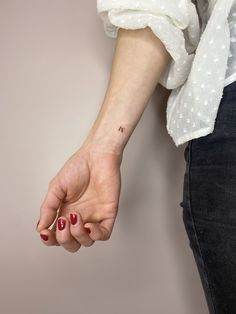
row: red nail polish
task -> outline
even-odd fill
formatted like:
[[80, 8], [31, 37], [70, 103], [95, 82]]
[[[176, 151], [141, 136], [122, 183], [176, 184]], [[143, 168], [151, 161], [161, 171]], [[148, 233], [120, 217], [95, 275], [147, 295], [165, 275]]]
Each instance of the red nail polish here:
[[86, 227], [85, 226], [85, 230], [88, 231], [86, 232], [90, 234], [91, 232], [90, 228]]
[[66, 221], [63, 219], [59, 218], [58, 221], [58, 228], [60, 231], [64, 229], [66, 224]]
[[40, 234], [40, 237], [45, 241], [49, 240], [48, 239], [48, 236], [43, 234]]
[[77, 215], [72, 213], [70, 215], [71, 224], [74, 225], [77, 223]]

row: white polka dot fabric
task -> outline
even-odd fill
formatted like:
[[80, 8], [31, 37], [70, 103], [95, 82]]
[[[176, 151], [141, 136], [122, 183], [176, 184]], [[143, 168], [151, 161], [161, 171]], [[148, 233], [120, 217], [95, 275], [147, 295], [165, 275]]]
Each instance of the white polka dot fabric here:
[[[138, 1], [130, 0], [97, 0], [97, 11], [104, 24], [105, 33], [112, 38], [116, 38], [118, 28], [133, 29], [143, 28], [149, 26], [155, 35], [159, 37], [172, 57], [171, 62], [166, 71], [158, 81], [165, 87], [172, 90], [168, 99], [166, 112], [168, 133], [172, 138], [176, 147], [194, 138], [201, 137], [213, 132], [216, 117], [224, 86], [229, 84], [236, 80], [236, 56], [236, 33], [236, 7], [235, 0], [209, 0], [206, 10], [199, 15], [201, 10], [197, 10], [198, 0], [149, 0]], [[207, 20], [207, 24], [202, 27], [200, 21]]]
[[228, 61], [226, 69], [226, 76], [225, 85], [227, 85], [235, 81], [236, 79], [236, 1], [235, 1], [231, 8], [230, 13], [228, 18], [230, 31], [230, 49], [228, 57]]

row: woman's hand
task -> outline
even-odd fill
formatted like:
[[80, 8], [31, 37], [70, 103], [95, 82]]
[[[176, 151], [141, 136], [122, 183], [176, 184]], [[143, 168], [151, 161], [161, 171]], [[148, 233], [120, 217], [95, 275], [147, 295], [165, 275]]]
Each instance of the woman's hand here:
[[117, 213], [118, 208], [121, 184], [120, 166], [122, 159], [122, 155], [118, 155], [110, 152], [101, 152], [92, 148], [82, 146], [76, 153], [72, 155], [55, 177], [50, 182], [47, 194], [40, 208], [40, 221], [36, 229], [40, 233], [45, 245], [60, 245], [70, 252], [76, 252], [82, 246], [88, 247], [92, 245], [95, 240], [107, 240], [110, 238]]

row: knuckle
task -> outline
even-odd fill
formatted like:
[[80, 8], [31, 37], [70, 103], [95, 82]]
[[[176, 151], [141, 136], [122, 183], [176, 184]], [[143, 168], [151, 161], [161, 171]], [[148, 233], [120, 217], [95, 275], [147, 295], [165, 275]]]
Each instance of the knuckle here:
[[109, 240], [110, 239], [110, 235], [106, 234], [105, 234], [102, 240], [105, 241]]
[[87, 243], [84, 244], [85, 247], [91, 247], [94, 243], [94, 241], [91, 242]]
[[111, 231], [110, 233], [106, 228], [103, 228], [102, 237], [102, 241], [106, 241], [110, 239], [111, 235]]
[[72, 248], [68, 250], [70, 253], [75, 253], [81, 248], [79, 247], [75, 247], [77, 248]]
[[69, 241], [65, 238], [62, 238], [57, 235], [56, 234], [56, 239], [59, 244], [59, 245], [63, 246], [67, 244], [68, 242]]
[[83, 232], [79, 231], [80, 230], [74, 229], [72, 227], [71, 232], [71, 233], [73, 236], [74, 237], [77, 239], [81, 238], [82, 236], [83, 238]]
[[92, 238], [96, 241], [99, 241], [97, 240], [101, 241], [105, 241], [109, 239], [109, 235], [108, 237], [106, 234], [98, 234], [96, 235]]
[[61, 246], [65, 246], [68, 242], [67, 240], [58, 240], [58, 242], [59, 242]]

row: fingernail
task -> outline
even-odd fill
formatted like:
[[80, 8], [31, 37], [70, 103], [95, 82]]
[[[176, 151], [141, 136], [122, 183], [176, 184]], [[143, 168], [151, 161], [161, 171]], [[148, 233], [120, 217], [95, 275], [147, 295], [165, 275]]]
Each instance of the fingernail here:
[[64, 229], [66, 224], [66, 220], [59, 218], [58, 221], [58, 228], [60, 231]]
[[85, 230], [88, 231], [86, 232], [90, 234], [91, 232], [90, 228], [86, 227], [85, 226]]
[[40, 234], [40, 237], [45, 241], [49, 240], [48, 239], [48, 236], [43, 234]]
[[74, 225], [77, 223], [77, 215], [72, 213], [70, 215], [71, 224]]

